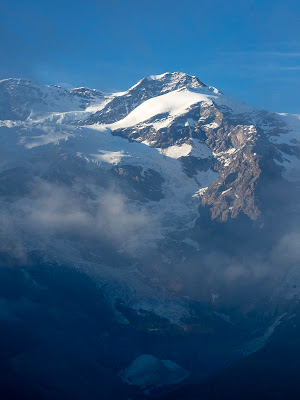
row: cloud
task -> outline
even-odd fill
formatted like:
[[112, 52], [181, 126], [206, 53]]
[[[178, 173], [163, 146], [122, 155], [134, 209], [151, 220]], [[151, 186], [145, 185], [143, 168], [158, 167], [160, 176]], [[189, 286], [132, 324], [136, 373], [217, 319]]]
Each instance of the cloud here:
[[252, 50], [254, 51], [248, 50], [250, 51], [228, 51], [222, 52], [223, 55], [236, 56], [248, 56], [269, 57], [289, 57], [293, 58], [296, 57], [300, 57], [300, 52], [298, 51], [291, 51], [287, 52], [283, 51], [262, 51]]
[[0, 251], [8, 253], [19, 260], [26, 253], [24, 249], [28, 247], [28, 241], [32, 244], [35, 240], [40, 243], [47, 244], [54, 240], [74, 241], [80, 246], [93, 247], [101, 244], [129, 254], [142, 250], [147, 244], [148, 240], [154, 235], [157, 228], [146, 213], [134, 205], [129, 203], [125, 197], [113, 190], [106, 190], [95, 200], [87, 199], [84, 195], [77, 193], [65, 186], [60, 186], [43, 182], [38, 182], [28, 197], [16, 202], [13, 207], [9, 207], [3, 203], [0, 211], [1, 229], [1, 235], [7, 239], [1, 242]]
[[279, 67], [278, 68], [278, 69], [288, 71], [298, 71], [300, 70], [300, 66], [281, 66]]
[[[263, 52], [260, 54], [264, 55], [269, 56], [288, 57], [300, 57], [300, 52], [278, 52], [274, 51], [272, 52]], [[259, 54], [261, 53], [256, 53]]]
[[[170, 238], [163, 241], [161, 250], [153, 246], [160, 234], [161, 227], [159, 221], [117, 191], [110, 189], [100, 191], [98, 197], [94, 198], [81, 191], [76, 191], [67, 186], [37, 181], [27, 198], [23, 197], [13, 204], [1, 203], [0, 212], [1, 232], [0, 251], [24, 263], [29, 262], [27, 254], [28, 249], [38, 249], [46, 254], [53, 254], [62, 261], [80, 257], [79, 261], [83, 266], [92, 253], [96, 255], [93, 262], [119, 268], [127, 256], [139, 259], [146, 276], [157, 281], [161, 287], [167, 288], [179, 296], [186, 295], [198, 301], [211, 304], [224, 310], [233, 307], [245, 313], [270, 299], [276, 287], [280, 285], [289, 269], [300, 261], [299, 241], [300, 233], [298, 229], [281, 229], [279, 222], [286, 218], [282, 215], [278, 215], [278, 237], [274, 237], [273, 246], [269, 246], [270, 239], [266, 236], [265, 245], [259, 249], [252, 245], [251, 241], [245, 243], [244, 249], [240, 242], [236, 248], [236, 252], [221, 247], [215, 237], [206, 236], [203, 231], [200, 251], [194, 252], [183, 247], [179, 240], [172, 250], [167, 249]], [[163, 262], [163, 257], [168, 257], [170, 252], [170, 263]], [[118, 254], [121, 258], [115, 259]]]

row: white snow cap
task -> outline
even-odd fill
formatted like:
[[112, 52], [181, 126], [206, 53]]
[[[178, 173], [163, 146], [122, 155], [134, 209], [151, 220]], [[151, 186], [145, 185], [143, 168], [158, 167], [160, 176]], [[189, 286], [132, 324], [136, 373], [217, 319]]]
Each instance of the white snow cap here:
[[199, 93], [186, 90], [174, 90], [160, 96], [154, 97], [144, 102], [136, 108], [123, 119], [111, 125], [112, 129], [124, 128], [138, 124], [155, 116], [167, 113], [173, 116], [185, 113], [191, 105], [204, 101], [215, 99], [213, 95]]

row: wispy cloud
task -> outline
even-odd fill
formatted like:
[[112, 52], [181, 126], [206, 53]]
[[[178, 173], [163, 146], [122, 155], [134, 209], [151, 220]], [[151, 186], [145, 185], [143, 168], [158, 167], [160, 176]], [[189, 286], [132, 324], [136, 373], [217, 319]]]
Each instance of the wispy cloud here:
[[298, 51], [291, 51], [287, 52], [283, 51], [255, 51], [250, 50], [248, 51], [236, 51], [222, 52], [223, 55], [238, 56], [244, 56], [246, 55], [251, 56], [268, 57], [272, 56], [273, 57], [300, 57], [300, 52]]
[[289, 57], [300, 57], [300, 52], [298, 51], [293, 52], [275, 51], [265, 51], [263, 52], [256, 52], [257, 55], [268, 56]]
[[300, 70], [300, 66], [280, 66], [277, 68], [281, 70], [292, 71], [296, 71]]

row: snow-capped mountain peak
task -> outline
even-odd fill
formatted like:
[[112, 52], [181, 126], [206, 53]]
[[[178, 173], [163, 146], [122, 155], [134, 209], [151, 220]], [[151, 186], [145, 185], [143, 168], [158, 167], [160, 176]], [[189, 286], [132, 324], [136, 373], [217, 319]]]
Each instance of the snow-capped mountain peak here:
[[[212, 218], [224, 220], [235, 218], [242, 213], [256, 220], [261, 214], [255, 194], [255, 188], [262, 175], [260, 165], [268, 154], [273, 154], [272, 160], [265, 164], [276, 170], [290, 171], [298, 162], [296, 149], [292, 142], [288, 144], [290, 154], [282, 154], [289, 130], [285, 119], [270, 113], [257, 110], [232, 100], [216, 89], [203, 83], [196, 77], [180, 72], [167, 73], [159, 75], [153, 75], [142, 79], [124, 93], [105, 95], [101, 92], [85, 88], [67, 89], [55, 86], [41, 85], [20, 79], [8, 79], [0, 81], [0, 116], [2, 120], [18, 121], [26, 120], [28, 124], [51, 124], [51, 130], [64, 130], [65, 134], [57, 133], [47, 136], [47, 140], [23, 138], [22, 142], [29, 148], [36, 147], [38, 143], [51, 143], [76, 136], [81, 128], [105, 132], [105, 140], [112, 136], [141, 143], [155, 149], [165, 156], [180, 161], [182, 172], [197, 182], [189, 198], [194, 199], [197, 192], [203, 204], [211, 209]], [[105, 149], [98, 148], [98, 152], [105, 151], [105, 155], [91, 156], [90, 144], [85, 143], [82, 150], [78, 147], [76, 152], [87, 160], [99, 160], [113, 164], [131, 163], [129, 155], [124, 155], [120, 141], [116, 149], [105, 145]], [[284, 172], [286, 176], [295, 176], [295, 172]], [[151, 161], [149, 165], [155, 170], [155, 162]], [[162, 174], [160, 166], [155, 172]], [[251, 168], [245, 168], [250, 161]], [[252, 188], [245, 196], [248, 187]], [[269, 150], [265, 150], [266, 143]], [[291, 137], [295, 139], [295, 133]], [[157, 153], [149, 151], [153, 155]]]
[[27, 80], [14, 78], [0, 80], [0, 119], [5, 120], [25, 120], [35, 114], [60, 112], [81, 111], [92, 105], [102, 103], [106, 96], [101, 92], [94, 89], [83, 88], [67, 89], [54, 85], [41, 85]]
[[127, 93], [132, 91], [133, 89], [137, 89], [151, 91], [154, 95], [168, 93], [168, 92], [180, 89], [189, 89], [191, 90], [196, 89], [207, 88], [216, 93], [220, 93], [217, 89], [211, 86], [208, 86], [197, 78], [196, 76], [192, 76], [182, 72], [168, 72], [158, 75], [151, 75], [142, 79], [130, 88]]
[[[212, 283], [205, 276], [219, 261], [222, 267], [214, 272], [223, 274], [223, 264], [229, 279], [247, 279], [251, 273], [240, 272], [240, 263], [232, 264], [232, 254], [245, 244], [247, 253], [258, 247], [265, 232], [279, 231], [273, 222], [280, 215], [280, 229], [287, 214], [297, 212], [297, 202], [291, 206], [292, 201], [299, 198], [300, 168], [300, 133], [299, 118], [259, 111], [230, 99], [218, 90], [204, 84], [193, 76], [177, 72], [145, 77], [125, 92], [107, 95], [87, 88], [67, 89], [55, 86], [41, 85], [18, 79], [0, 80], [0, 209], [3, 215], [0, 233], [0, 243], [21, 241], [25, 251], [45, 255], [47, 261], [90, 271], [95, 277], [118, 322], [135, 324], [140, 317], [147, 329], [160, 332], [162, 320], [180, 329], [194, 323], [194, 309], [182, 294], [177, 274], [185, 280], [182, 269], [199, 269], [204, 261], [205, 301], [213, 307], [219, 307], [219, 294], [224, 290], [217, 279]], [[287, 289], [293, 297], [297, 291], [292, 283], [299, 274], [296, 269], [281, 290], [286, 293]], [[221, 308], [216, 314], [226, 324], [231, 323]], [[206, 257], [217, 248], [225, 252], [219, 257]], [[165, 271], [170, 271], [171, 277], [165, 286]], [[163, 277], [161, 281], [152, 280], [153, 276]], [[260, 263], [253, 274], [260, 274]], [[12, 227], [6, 225], [7, 220], [14, 222]]]

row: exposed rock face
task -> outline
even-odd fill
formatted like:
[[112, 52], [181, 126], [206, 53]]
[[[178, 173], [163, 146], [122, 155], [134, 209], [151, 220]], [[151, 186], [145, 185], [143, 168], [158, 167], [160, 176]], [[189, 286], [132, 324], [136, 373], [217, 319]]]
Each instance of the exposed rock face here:
[[[261, 200], [258, 192], [267, 176], [280, 179], [281, 168], [274, 160], [282, 161], [281, 151], [298, 156], [298, 147], [289, 145], [275, 144], [269, 138], [281, 136], [288, 132], [288, 128], [284, 121], [277, 115], [263, 111], [249, 110], [245, 112], [237, 111], [229, 106], [209, 100], [191, 105], [182, 113], [171, 118], [168, 112], [154, 115], [148, 119], [125, 128], [113, 128], [113, 134], [133, 140], [145, 143], [152, 147], [159, 148], [167, 157], [168, 151], [173, 146], [181, 147], [185, 145], [195, 147], [194, 140], [207, 148], [205, 154], [201, 153], [196, 156], [191, 152], [180, 154], [179, 158], [186, 173], [190, 176], [209, 169], [218, 172], [219, 176], [207, 189], [203, 195], [201, 205], [211, 207], [211, 218], [224, 222], [231, 218], [237, 218], [240, 214], [244, 214], [254, 221], [261, 217], [262, 209]], [[143, 101], [151, 97], [173, 90], [195, 90], [208, 89], [205, 85], [190, 77], [189, 81], [185, 79], [179, 79], [177, 84], [169, 85], [169, 77], [166, 84], [164, 77], [154, 83], [145, 78], [124, 95], [116, 98], [98, 113], [84, 122], [89, 123], [97, 121], [101, 123], [115, 122], [117, 118], [124, 118]], [[120, 104], [128, 104], [114, 117], [107, 117], [107, 110], [111, 113], [114, 108], [114, 101]], [[128, 98], [139, 100], [128, 103]], [[173, 79], [178, 78], [175, 73]], [[159, 91], [152, 89], [158, 87]], [[162, 89], [161, 79], [164, 84]], [[162, 126], [161, 121], [166, 121]]]

